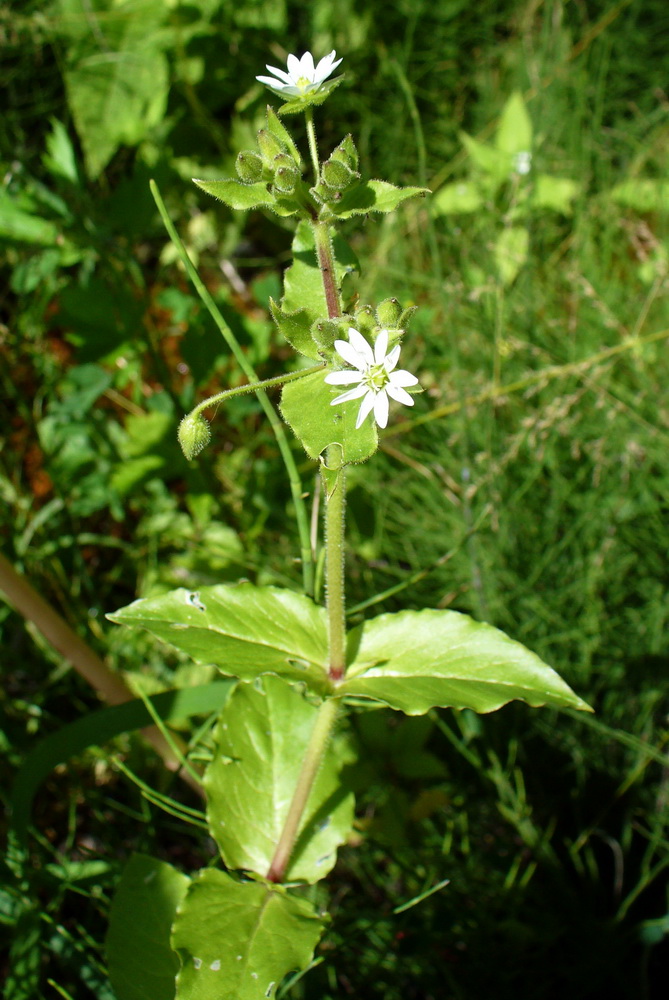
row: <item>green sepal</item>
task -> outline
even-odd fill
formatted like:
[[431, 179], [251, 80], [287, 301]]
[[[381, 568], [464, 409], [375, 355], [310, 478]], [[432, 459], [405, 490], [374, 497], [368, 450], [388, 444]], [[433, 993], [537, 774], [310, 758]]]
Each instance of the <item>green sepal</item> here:
[[359, 161], [357, 150], [351, 134], [348, 134], [335, 149], [330, 156], [330, 160], [337, 160], [345, 164], [353, 171], [357, 170]]
[[361, 398], [332, 406], [331, 401], [347, 387], [329, 385], [323, 381], [329, 370], [324, 370], [287, 384], [283, 387], [280, 407], [284, 418], [298, 438], [311, 458], [317, 459], [333, 444], [338, 444], [342, 451], [342, 464], [363, 462], [375, 452], [378, 446], [377, 424], [369, 416], [358, 430], [355, 426]]
[[240, 210], [248, 210], [259, 207], [273, 207], [275, 199], [273, 194], [269, 190], [264, 182], [246, 183], [239, 180], [231, 179], [209, 181], [193, 178], [194, 183], [207, 193], [215, 197], [233, 209]]
[[515, 698], [535, 707], [546, 705], [590, 711], [589, 706], [569, 688], [556, 672], [532, 652], [497, 629], [457, 612], [427, 609], [381, 615], [352, 630], [348, 635], [349, 665], [345, 679], [337, 688], [337, 697], [369, 698], [411, 715], [420, 715], [435, 707], [468, 708], [478, 712], [492, 712]]
[[267, 129], [284, 147], [289, 153], [298, 167], [302, 166], [302, 159], [299, 150], [288, 131], [280, 120], [272, 107], [268, 104], [266, 108]]
[[258, 145], [262, 159], [266, 166], [271, 167], [274, 159], [278, 155], [286, 153], [285, 144], [267, 129], [260, 129], [257, 133], [257, 139]]
[[[237, 687], [219, 718], [213, 737], [213, 755], [204, 776], [209, 829], [227, 868], [267, 874], [288, 815], [289, 808], [320, 708], [278, 677], [266, 676], [255, 684], [242, 684]], [[351, 831], [354, 817], [354, 797], [341, 782], [340, 773], [344, 765], [351, 762], [351, 752], [345, 739], [337, 735], [330, 740], [302, 815], [284, 881], [315, 883], [327, 875], [336, 862], [337, 849], [345, 842]]]
[[[302, 113], [310, 107], [321, 106], [344, 79], [344, 75], [337, 77], [322, 83], [318, 89], [310, 92], [302, 96], [292, 98], [285, 102], [278, 110], [279, 115], [284, 115]], [[284, 94], [280, 91], [271, 89], [276, 96], [283, 99]]]
[[330, 204], [327, 209], [322, 211], [322, 215], [326, 211], [329, 217], [333, 217], [344, 219], [358, 215], [373, 212], [387, 213], [393, 211], [403, 202], [414, 197], [422, 197], [431, 192], [427, 188], [409, 187], [399, 188], [387, 182], [378, 180], [369, 180], [357, 184], [348, 189], [336, 204]]
[[220, 870], [209, 868], [200, 871], [193, 879], [187, 894], [178, 911], [172, 932], [171, 943], [182, 965], [176, 980], [176, 1000], [272, 1000], [281, 981], [287, 973], [307, 968], [326, 924], [309, 900], [291, 895], [281, 886], [261, 881], [241, 881]]
[[299, 353], [313, 360], [320, 360], [320, 355], [311, 333], [312, 324], [309, 313], [303, 309], [293, 313], [284, 312], [271, 297], [269, 301], [271, 314], [278, 329], [287, 342]]

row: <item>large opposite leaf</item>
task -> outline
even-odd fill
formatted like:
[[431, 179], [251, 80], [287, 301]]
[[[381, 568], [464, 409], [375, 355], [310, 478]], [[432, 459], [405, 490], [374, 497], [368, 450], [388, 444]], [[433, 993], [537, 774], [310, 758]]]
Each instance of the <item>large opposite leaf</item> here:
[[227, 675], [251, 679], [268, 672], [278, 674], [289, 680], [304, 682], [316, 693], [327, 691], [327, 634], [325, 610], [304, 596], [291, 591], [243, 583], [238, 585], [220, 585], [202, 588], [198, 593], [179, 589], [156, 598], [139, 600], [108, 617], [115, 622], [144, 628], [201, 662], [215, 664]]
[[178, 952], [182, 967], [177, 979], [177, 1000], [271, 1000], [279, 983], [288, 972], [307, 968], [323, 929], [323, 923], [308, 901], [290, 896], [282, 888], [253, 882], [239, 883], [221, 870], [207, 869], [195, 879], [178, 913], [173, 929], [172, 946]]
[[[205, 776], [210, 831], [228, 868], [243, 869], [265, 875], [268, 871], [283, 828], [319, 709], [277, 677], [266, 676], [262, 682], [263, 691], [250, 684], [239, 686], [220, 717], [215, 734], [215, 752]], [[336, 850], [350, 832], [353, 820], [353, 796], [342, 788], [339, 777], [338, 743], [330, 744], [309, 797], [285, 880], [315, 882], [328, 874], [336, 860]]]
[[170, 946], [170, 935], [177, 908], [185, 897], [190, 879], [165, 862], [136, 853], [127, 864], [117, 888], [111, 907], [106, 945], [110, 979], [118, 1000], [174, 1000], [176, 975], [179, 969], [179, 959]]
[[423, 714], [433, 707], [469, 708], [479, 712], [490, 712], [517, 698], [533, 706], [545, 705], [591, 710], [557, 674], [537, 656], [496, 628], [456, 612], [427, 609], [382, 615], [356, 628], [349, 636], [349, 649], [356, 651], [346, 679], [338, 688], [338, 695], [371, 698], [411, 715]]
[[340, 444], [342, 464], [361, 462], [367, 459], [377, 450], [378, 436], [373, 416], [369, 416], [360, 428], [356, 430], [356, 422], [361, 400], [357, 399], [332, 406], [332, 401], [343, 389], [325, 383], [326, 371], [315, 373], [285, 385], [282, 391], [280, 408], [283, 416], [311, 458], [316, 459], [332, 444]]

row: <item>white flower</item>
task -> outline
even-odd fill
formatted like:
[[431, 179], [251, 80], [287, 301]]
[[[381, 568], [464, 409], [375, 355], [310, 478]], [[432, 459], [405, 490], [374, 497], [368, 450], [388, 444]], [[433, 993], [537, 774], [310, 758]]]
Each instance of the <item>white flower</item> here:
[[525, 175], [529, 173], [531, 169], [532, 155], [530, 151], [521, 151], [514, 154], [512, 164], [513, 162], [513, 171], [520, 175]]
[[275, 77], [256, 76], [256, 79], [274, 90], [282, 92], [285, 96], [298, 97], [318, 89], [343, 59], [336, 60], [336, 52], [334, 49], [330, 54], [321, 59], [316, 67], [312, 55], [308, 50], [299, 60], [294, 54], [290, 54], [287, 59], [287, 72], [281, 69], [267, 65], [266, 67]]
[[400, 354], [400, 345], [396, 345], [388, 354], [388, 330], [380, 330], [373, 349], [359, 331], [351, 327], [348, 331], [349, 341], [336, 340], [334, 346], [343, 360], [354, 367], [357, 371], [343, 370], [333, 372], [325, 377], [325, 382], [331, 385], [359, 384], [332, 400], [331, 406], [362, 397], [356, 423], [356, 429], [360, 427], [367, 416], [373, 409], [376, 422], [381, 429], [387, 426], [389, 406], [388, 396], [404, 405], [413, 406], [414, 401], [404, 388], [418, 384], [418, 379], [406, 370], [395, 370]]

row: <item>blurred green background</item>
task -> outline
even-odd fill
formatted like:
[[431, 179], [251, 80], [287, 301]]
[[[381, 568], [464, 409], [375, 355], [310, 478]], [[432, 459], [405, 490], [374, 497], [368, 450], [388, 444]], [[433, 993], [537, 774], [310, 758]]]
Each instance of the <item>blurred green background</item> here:
[[[145, 692], [198, 683], [210, 675], [149, 640], [108, 624], [103, 616], [141, 595], [241, 578], [299, 588], [298, 546], [288, 488], [274, 439], [253, 397], [236, 398], [216, 417], [211, 448], [189, 465], [175, 443], [178, 420], [194, 402], [243, 378], [175, 259], [148, 188], [153, 176], [202, 276], [261, 378], [295, 364], [267, 311], [290, 253], [291, 221], [259, 213], [233, 214], [196, 189], [190, 178], [233, 176], [237, 150], [252, 147], [269, 95], [254, 76], [305, 49], [344, 56], [345, 82], [316, 116], [323, 151], [353, 132], [367, 176], [432, 188], [434, 198], [383, 218], [347, 223], [344, 233], [363, 264], [350, 292], [372, 304], [390, 295], [418, 308], [402, 357], [426, 389], [411, 412], [396, 413], [373, 461], [350, 472], [350, 607], [450, 607], [489, 621], [543, 656], [597, 711], [591, 719], [512, 705], [489, 717], [443, 711], [418, 720], [378, 712], [352, 721], [362, 760], [352, 777], [359, 790], [359, 842], [344, 849], [327, 889], [334, 918], [316, 968], [282, 994], [297, 998], [481, 999], [664, 998], [669, 974], [668, 566], [669, 112], [666, 0], [480, 0], [314, 0], [59, 0], [43, 3], [0, 4], [2, 318], [0, 328], [2, 441], [0, 482], [3, 552], [108, 663]], [[210, 862], [213, 846], [149, 804], [113, 764], [118, 754], [148, 781], [165, 784], [162, 767], [139, 741], [124, 737], [55, 771], [36, 801], [30, 877], [19, 885], [8, 870], [0, 894], [0, 932], [13, 973], [10, 1000], [112, 1000], [101, 951], [109, 899], [122, 864], [132, 850], [148, 850], [188, 869]], [[2, 604], [4, 747], [9, 779], [37, 741], [97, 707], [96, 696], [20, 616]], [[294, 444], [306, 490], [312, 492], [316, 469]], [[446, 877], [451, 885], [406, 910], [404, 905]]]

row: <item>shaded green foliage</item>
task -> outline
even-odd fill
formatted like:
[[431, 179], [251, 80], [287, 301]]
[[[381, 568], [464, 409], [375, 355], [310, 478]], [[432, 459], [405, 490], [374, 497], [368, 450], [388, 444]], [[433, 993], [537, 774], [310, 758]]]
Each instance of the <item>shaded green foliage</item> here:
[[[175, 263], [147, 185], [155, 177], [192, 257], [259, 374], [275, 375], [290, 354], [268, 311], [290, 243], [290, 221], [256, 211], [240, 217], [199, 193], [189, 179], [234, 176], [236, 149], [253, 147], [268, 101], [254, 77], [283, 50], [338, 50], [347, 76], [322, 117], [331, 150], [345, 133], [355, 133], [363, 175], [430, 187], [443, 209], [446, 185], [471, 185], [475, 164], [463, 152], [462, 132], [489, 147], [509, 95], [522, 92], [532, 126], [532, 172], [578, 184], [568, 215], [540, 205], [523, 213], [526, 252], [514, 240], [518, 186], [508, 177], [482, 196], [477, 175], [475, 211], [427, 213], [427, 202], [364, 228], [353, 218], [346, 233], [366, 268], [351, 287], [364, 303], [392, 296], [419, 306], [405, 350], [426, 389], [410, 418], [390, 427], [373, 462], [351, 475], [351, 606], [387, 593], [375, 611], [450, 607], [501, 627], [553, 665], [598, 712], [592, 720], [510, 707], [483, 720], [462, 711], [406, 720], [390, 713], [361, 714], [352, 727], [366, 763], [349, 776], [360, 803], [356, 839], [331, 874], [335, 916], [315, 968], [285, 994], [296, 997], [594, 998], [661, 997], [666, 986], [667, 842], [666, 723], [668, 602], [666, 340], [668, 331], [666, 173], [665, 3], [524, 4], [298, 2], [294, 0], [94, 3], [61, 0], [0, 8], [3, 35], [0, 218], [3, 258], [0, 410], [5, 431], [0, 470], [5, 553], [101, 653], [145, 692], [205, 682], [205, 671], [151, 639], [104, 624], [103, 614], [140, 596], [240, 579], [299, 588], [296, 531], [276, 445], [252, 395], [233, 400], [213, 425], [213, 463], [188, 464], [175, 442], [178, 422], [195, 401], [243, 378]], [[77, 1000], [112, 1000], [101, 945], [112, 893], [130, 852], [157, 853], [183, 871], [209, 864], [216, 849], [152, 804], [112, 766], [114, 757], [165, 792], [169, 782], [139, 741], [119, 736], [114, 744], [86, 751], [48, 779], [35, 803], [29, 865], [4, 869], [0, 906], [9, 998], [54, 997], [49, 978]], [[7, 660], [2, 741], [9, 768], [16, 768], [35, 741], [95, 708], [93, 693], [6, 607], [0, 617]], [[515, 250], [515, 272], [499, 270], [499, 241]], [[446, 878], [452, 883], [407, 910], [403, 906]], [[307, 490], [314, 469], [295, 446]], [[171, 795], [193, 806], [188, 791], [171, 786]]]

